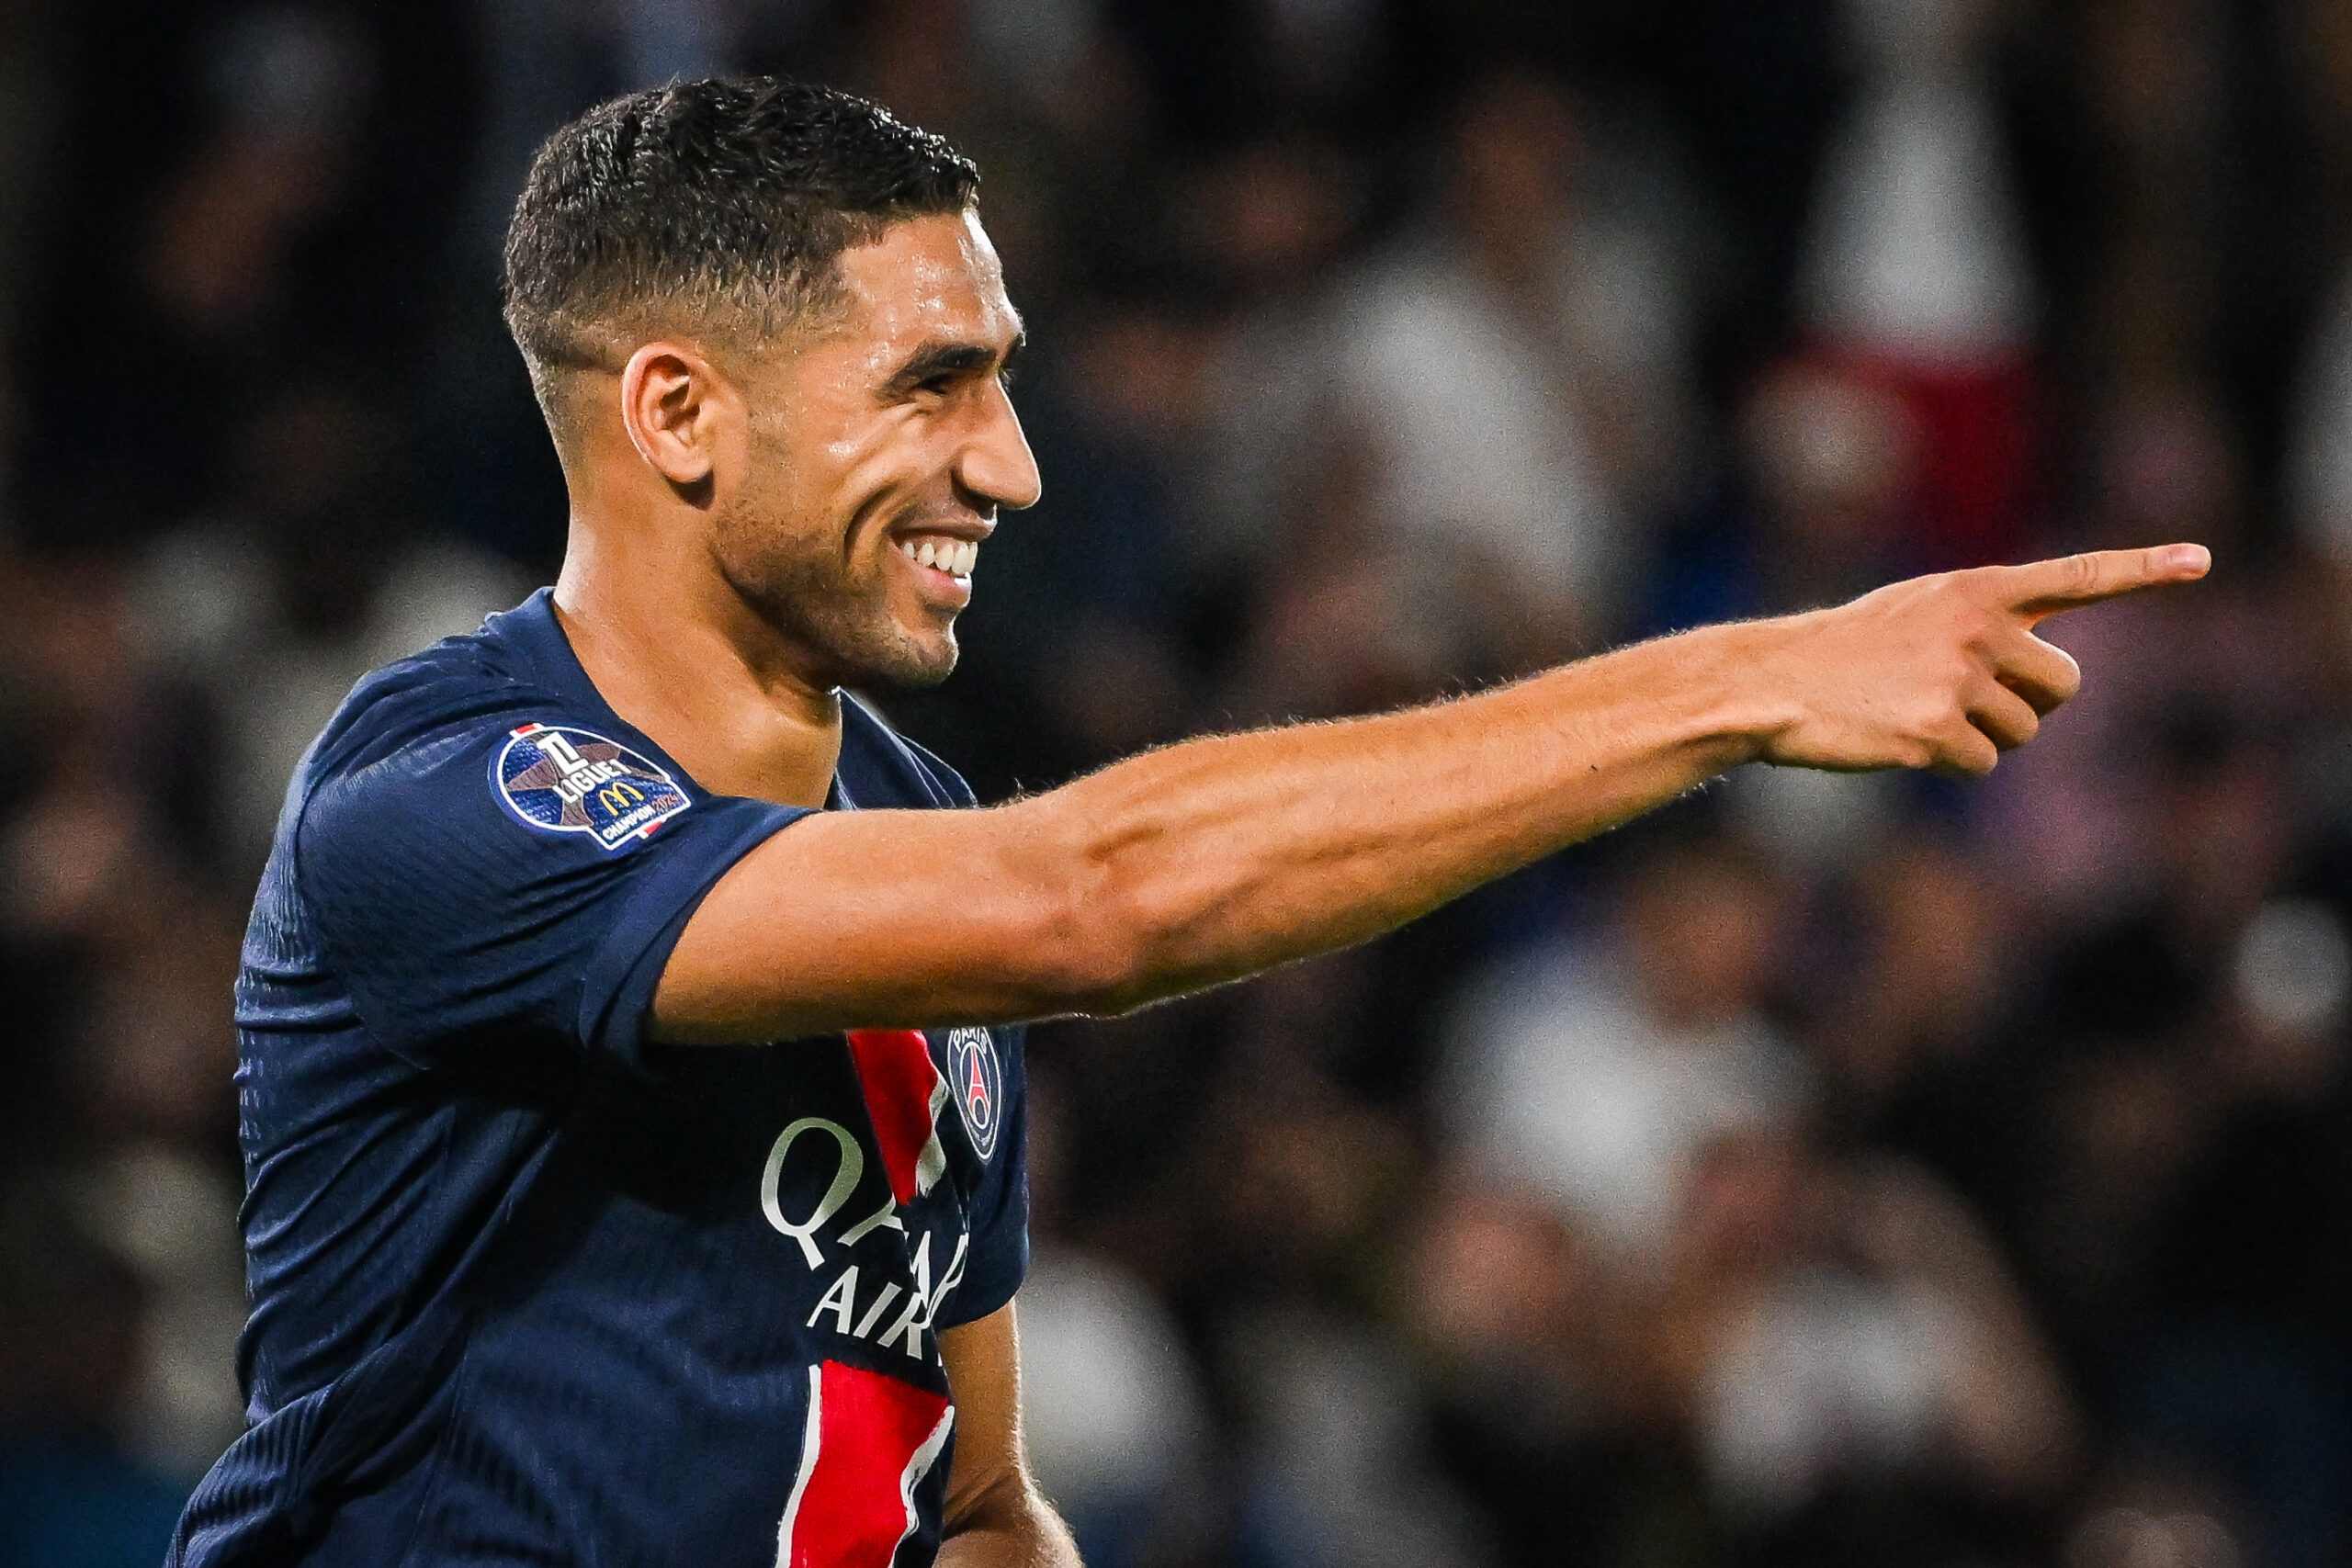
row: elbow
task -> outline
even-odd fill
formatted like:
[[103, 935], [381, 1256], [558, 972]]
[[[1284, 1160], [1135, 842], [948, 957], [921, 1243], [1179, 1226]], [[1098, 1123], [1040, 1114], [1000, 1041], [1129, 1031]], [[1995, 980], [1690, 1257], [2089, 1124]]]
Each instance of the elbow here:
[[1129, 901], [1091, 878], [1080, 878], [1052, 899], [1052, 911], [1030, 950], [1045, 1011], [1106, 1018], [1130, 1012], [1159, 998], [1145, 922], [1134, 916]]
[[1153, 916], [1155, 902], [1142, 878], [1101, 845], [1082, 838], [1062, 852], [1054, 853], [1044, 874], [1035, 879], [1035, 914], [1019, 943], [1039, 1013], [1107, 1017], [1130, 1012], [1167, 995], [1160, 955], [1167, 921]]

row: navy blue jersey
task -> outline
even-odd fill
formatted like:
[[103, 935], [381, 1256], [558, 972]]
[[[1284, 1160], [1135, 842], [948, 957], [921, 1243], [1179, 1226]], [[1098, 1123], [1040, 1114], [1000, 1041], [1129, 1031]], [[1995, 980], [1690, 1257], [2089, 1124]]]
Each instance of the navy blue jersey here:
[[[201, 1483], [180, 1523], [173, 1564], [691, 1564], [695, 1568], [914, 1568], [936, 1551], [955, 1425], [936, 1335], [1002, 1307], [1027, 1265], [1020, 1030], [880, 1031], [737, 1047], [657, 1047], [644, 1034], [658, 976], [697, 900], [741, 856], [807, 812], [707, 792], [605, 703], [571, 653], [547, 595], [364, 680], [297, 770], [249, 928], [236, 995], [251, 1320], [239, 1351], [252, 1426]], [[832, 808], [968, 807], [969, 791], [944, 767], [849, 700]]]

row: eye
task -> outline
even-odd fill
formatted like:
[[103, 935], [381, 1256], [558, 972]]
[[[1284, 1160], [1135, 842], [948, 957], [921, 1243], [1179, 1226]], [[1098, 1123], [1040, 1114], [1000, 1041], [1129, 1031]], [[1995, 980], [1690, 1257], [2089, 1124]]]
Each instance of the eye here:
[[929, 378], [918, 384], [918, 390], [929, 395], [944, 397], [955, 389], [958, 378], [953, 373], [944, 372]]

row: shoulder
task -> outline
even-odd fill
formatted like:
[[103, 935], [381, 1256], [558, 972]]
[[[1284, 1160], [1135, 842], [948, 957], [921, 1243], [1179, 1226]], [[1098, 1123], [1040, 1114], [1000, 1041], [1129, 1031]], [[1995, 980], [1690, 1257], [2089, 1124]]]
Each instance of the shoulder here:
[[537, 686], [524, 662], [492, 637], [476, 634], [443, 640], [424, 650], [375, 670], [355, 685], [303, 760], [303, 781], [310, 784], [361, 772], [417, 743], [450, 732], [492, 728], [503, 715], [551, 703], [553, 694]]
[[362, 838], [406, 840], [422, 832], [444, 844], [497, 832], [503, 818], [560, 834], [588, 833], [607, 852], [687, 806], [684, 784], [646, 742], [541, 678], [526, 655], [492, 631], [447, 640], [374, 671], [356, 685], [300, 764], [288, 822], [307, 858], [325, 841]]

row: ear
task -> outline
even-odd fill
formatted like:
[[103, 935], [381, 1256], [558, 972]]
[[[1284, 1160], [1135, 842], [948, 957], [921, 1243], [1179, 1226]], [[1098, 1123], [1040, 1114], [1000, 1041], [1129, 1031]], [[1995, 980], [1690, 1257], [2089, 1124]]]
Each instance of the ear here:
[[636, 349], [620, 376], [620, 412], [630, 442], [644, 461], [674, 487], [690, 492], [708, 488], [730, 420], [741, 422], [742, 404], [732, 385], [700, 354], [673, 341], [653, 341]]

